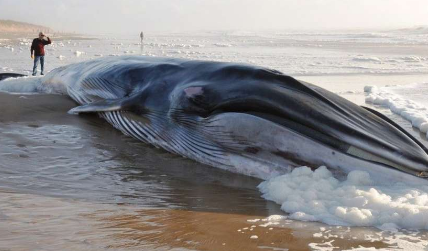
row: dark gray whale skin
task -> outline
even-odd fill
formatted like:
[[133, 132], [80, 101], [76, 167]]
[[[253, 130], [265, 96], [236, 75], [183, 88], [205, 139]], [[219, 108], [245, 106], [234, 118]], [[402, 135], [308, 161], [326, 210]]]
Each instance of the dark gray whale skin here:
[[[408, 174], [425, 179], [428, 175], [428, 160], [427, 149], [407, 132], [378, 112], [363, 108], [333, 93], [314, 85], [297, 80], [278, 71], [252, 65], [179, 59], [136, 56], [104, 58], [70, 65], [55, 69], [42, 79], [44, 87], [54, 86], [57, 91], [68, 95], [80, 105], [69, 112], [76, 113], [96, 112], [124, 133], [151, 144], [210, 165], [262, 178], [269, 177], [267, 173], [303, 165], [315, 168], [321, 165], [348, 171], [358, 169], [382, 173], [386, 170], [393, 171], [395, 177]], [[259, 172], [265, 166], [271, 166], [266, 170]]]
[[0, 81], [4, 80], [8, 78], [14, 78], [23, 77], [27, 75], [16, 73], [0, 73]]

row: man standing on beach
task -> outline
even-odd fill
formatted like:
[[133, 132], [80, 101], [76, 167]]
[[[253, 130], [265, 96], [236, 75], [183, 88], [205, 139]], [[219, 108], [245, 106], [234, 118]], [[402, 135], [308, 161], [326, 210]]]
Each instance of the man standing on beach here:
[[40, 60], [41, 66], [41, 75], [44, 75], [44, 58], [45, 54], [44, 47], [46, 45], [51, 44], [51, 42], [50, 38], [45, 36], [43, 32], [39, 32], [39, 37], [34, 39], [31, 46], [31, 56], [34, 60], [33, 72], [32, 75], [35, 76], [37, 72], [38, 63]]

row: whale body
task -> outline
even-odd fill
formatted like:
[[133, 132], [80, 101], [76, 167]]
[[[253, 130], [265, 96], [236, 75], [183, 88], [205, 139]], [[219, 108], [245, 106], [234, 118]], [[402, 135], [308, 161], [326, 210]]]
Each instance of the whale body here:
[[303, 165], [314, 168], [324, 165], [338, 172], [348, 173], [353, 170], [363, 170], [373, 175], [399, 181], [426, 182], [428, 175], [428, 151], [420, 142], [395, 123], [376, 111], [361, 107], [337, 95], [319, 87], [293, 78], [278, 71], [252, 65], [179, 59], [136, 56], [104, 58], [73, 64], [55, 69], [39, 80], [41, 84], [35, 89], [40, 92], [54, 92], [68, 95], [79, 104], [69, 112], [73, 114], [97, 113], [122, 132], [142, 141], [208, 165], [264, 179], [282, 173], [288, 172], [294, 167]]

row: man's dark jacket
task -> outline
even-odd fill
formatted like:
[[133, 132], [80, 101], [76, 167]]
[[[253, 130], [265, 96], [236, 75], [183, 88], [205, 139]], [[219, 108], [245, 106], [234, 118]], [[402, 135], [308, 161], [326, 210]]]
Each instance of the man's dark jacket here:
[[42, 39], [38, 38], [35, 38], [32, 43], [31, 50], [31, 55], [33, 54], [33, 50], [35, 52], [35, 56], [44, 56], [45, 54], [44, 46], [48, 44], [51, 44], [51, 41], [49, 37], [47, 37], [47, 40]]

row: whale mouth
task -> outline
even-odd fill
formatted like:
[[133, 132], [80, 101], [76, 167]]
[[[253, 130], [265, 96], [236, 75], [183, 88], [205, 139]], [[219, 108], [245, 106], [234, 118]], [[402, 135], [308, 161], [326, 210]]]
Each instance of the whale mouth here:
[[246, 101], [245, 103], [239, 102], [224, 103], [215, 107], [216, 108], [204, 117], [213, 116], [222, 113], [241, 113], [255, 116], [271, 122], [291, 130], [305, 136], [339, 151], [345, 152], [352, 146], [336, 138], [321, 132], [315, 128], [309, 126], [295, 121], [291, 118], [285, 116], [283, 112], [279, 109], [263, 103], [255, 101]]
[[416, 176], [421, 178], [428, 179], [428, 172], [425, 171], [415, 170], [405, 166], [397, 164], [391, 161], [381, 157], [375, 155], [371, 153], [356, 147], [352, 146], [350, 146], [346, 153], [355, 157], [369, 161], [374, 163], [381, 164], [390, 168], [394, 168], [400, 171]]
[[316, 128], [310, 126], [296, 121], [284, 115], [279, 108], [273, 107], [269, 104], [253, 101], [247, 101], [243, 102], [229, 102], [218, 105], [210, 112], [203, 117], [208, 117], [224, 113], [240, 113], [255, 116], [295, 132], [316, 142], [327, 146], [335, 150], [359, 159], [383, 166], [387, 168], [395, 169], [408, 174], [421, 178], [428, 179], [428, 171], [423, 171], [415, 169], [408, 165], [403, 165], [392, 160], [352, 145], [331, 135], [322, 132]]

